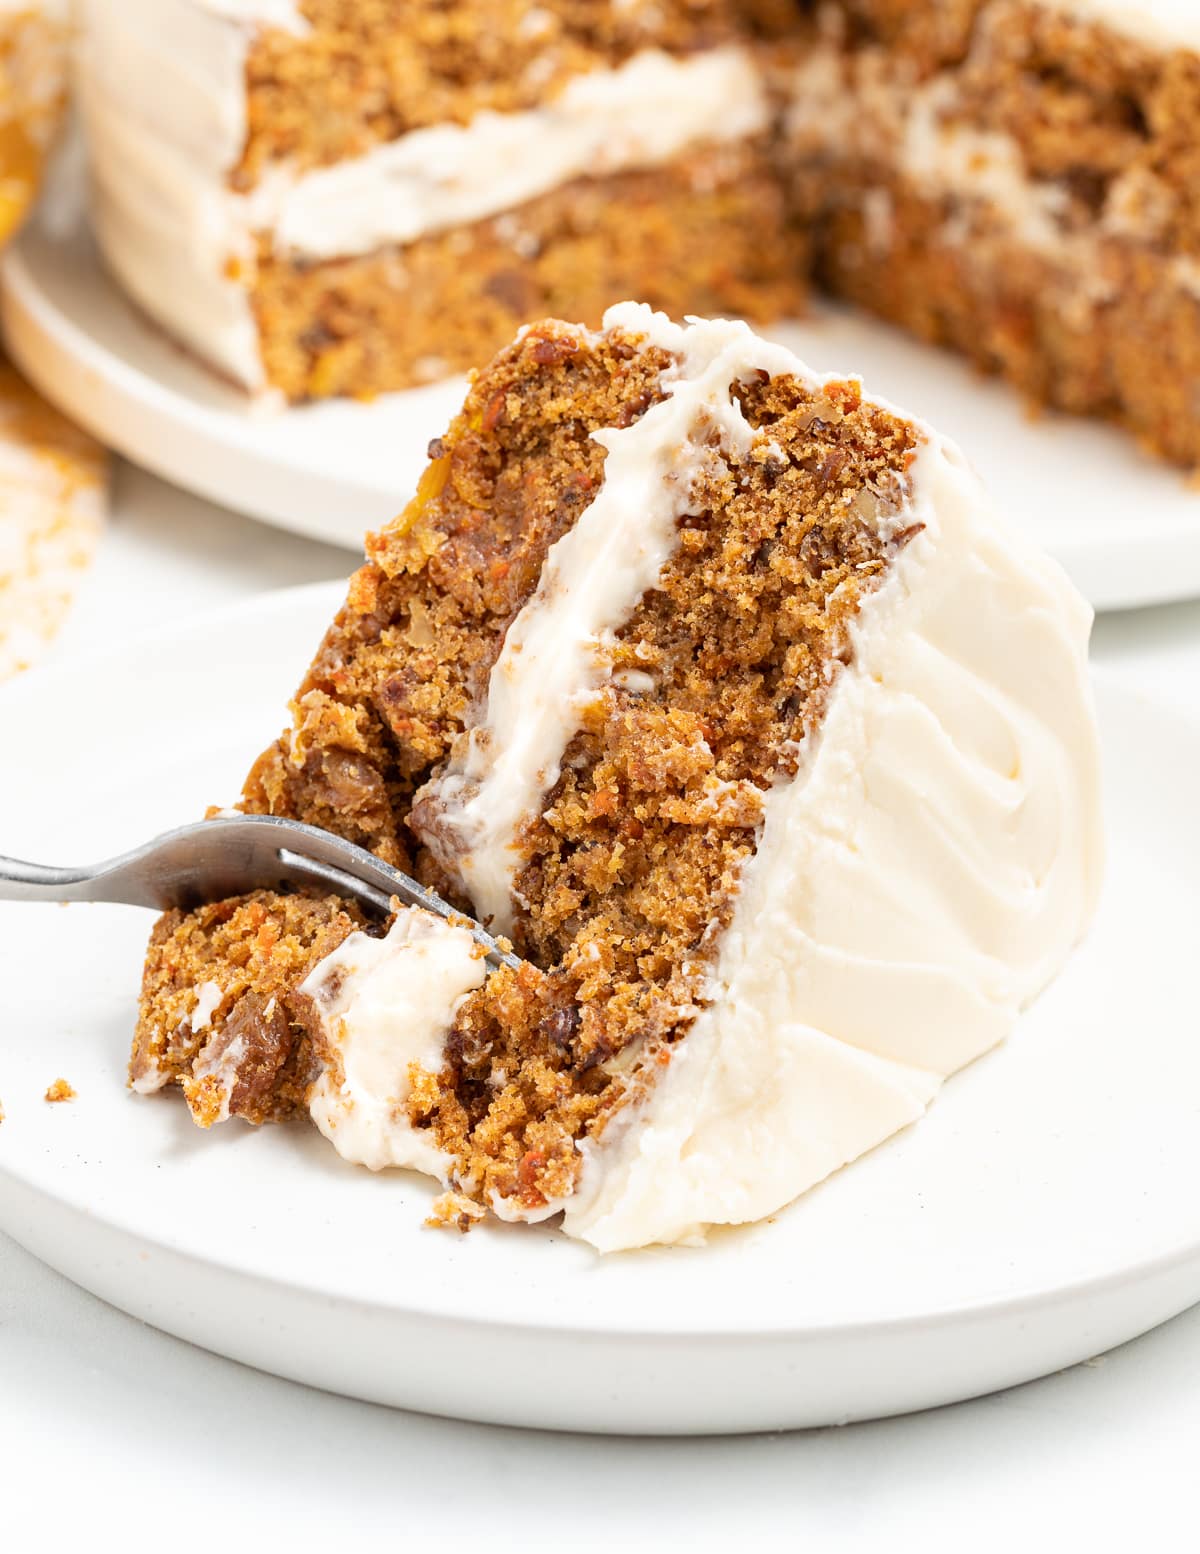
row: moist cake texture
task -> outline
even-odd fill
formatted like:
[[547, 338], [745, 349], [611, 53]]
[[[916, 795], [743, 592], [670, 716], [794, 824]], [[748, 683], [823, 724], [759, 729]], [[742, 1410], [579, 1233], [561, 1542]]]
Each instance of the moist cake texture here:
[[671, 313], [727, 314], [764, 322], [798, 311], [812, 282], [1006, 376], [1029, 400], [1120, 422], [1153, 451], [1190, 469], [1200, 463], [1200, 27], [1183, 0], [689, 0], [650, 3], [398, 0], [84, 0], [80, 82], [95, 177], [94, 219], [107, 260], [139, 305], [236, 383], [296, 400], [369, 394], [439, 379], [487, 357], [523, 322], [550, 313], [596, 323], [610, 302], [634, 294]]
[[227, 0], [84, 0], [79, 90], [92, 153], [95, 228], [108, 261], [138, 305], [237, 384], [302, 400], [332, 394], [371, 394], [443, 377], [484, 360], [523, 323], [553, 308], [596, 325], [605, 306], [634, 290], [667, 307], [767, 317], [797, 307], [801, 289], [782, 192], [770, 169], [770, 96], [756, 58], [777, 0], [744, 11], [730, 0], [672, 0], [664, 6], [579, 0], [572, 4], [369, 4]]
[[549, 321], [529, 327], [476, 377], [407, 511], [377, 536], [293, 703], [291, 726], [252, 768], [242, 806], [327, 827], [373, 850], [512, 940], [523, 965], [488, 973], [468, 932], [407, 908], [371, 926], [334, 900], [262, 895], [166, 918], [151, 942], [132, 1072], [139, 1089], [179, 1083], [202, 1124], [235, 1113], [256, 1121], [305, 1109], [347, 1159], [426, 1170], [465, 1200], [512, 1219], [552, 1216], [602, 1249], [689, 1238], [704, 1224], [760, 1218], [919, 1114], [945, 1076], [999, 1039], [1082, 933], [1096, 897], [1099, 855], [1094, 738], [1084, 670], [1089, 613], [1058, 571], [992, 518], [962, 460], [927, 429], [838, 377], [820, 378], [740, 324], [693, 322], [684, 328], [632, 303], [609, 311], [602, 332]]

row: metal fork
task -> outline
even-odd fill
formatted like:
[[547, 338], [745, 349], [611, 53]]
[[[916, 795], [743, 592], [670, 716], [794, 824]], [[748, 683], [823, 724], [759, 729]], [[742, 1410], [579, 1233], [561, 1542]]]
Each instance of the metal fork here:
[[[449, 921], [464, 922], [463, 916], [437, 895], [358, 846], [316, 827], [272, 816], [232, 814], [177, 828], [125, 854], [89, 867], [49, 867], [0, 856], [0, 900], [64, 902], [73, 901], [121, 903], [163, 910], [175, 907], [186, 909], [260, 888], [319, 885], [355, 901], [373, 915], [390, 916], [392, 897]], [[520, 968], [520, 959], [502, 949], [479, 923], [466, 919], [476, 941], [486, 950], [489, 965]]]

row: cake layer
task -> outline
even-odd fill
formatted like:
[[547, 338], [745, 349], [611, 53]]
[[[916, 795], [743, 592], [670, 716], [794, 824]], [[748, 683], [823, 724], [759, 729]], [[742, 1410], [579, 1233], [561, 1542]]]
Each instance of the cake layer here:
[[745, 866], [733, 915], [703, 995], [704, 1006], [659, 1081], [597, 1141], [582, 1144], [585, 1164], [565, 1209], [564, 1228], [603, 1250], [696, 1237], [707, 1224], [762, 1219], [922, 1113], [944, 1079], [994, 1045], [1061, 966], [1095, 911], [1102, 856], [1096, 746], [1085, 667], [1090, 613], [1059, 570], [995, 521], [960, 454], [928, 433], [911, 468], [901, 522], [920, 527], [850, 625], [850, 651], [797, 776], [768, 794], [755, 855]]
[[248, 135], [235, 177], [240, 188], [252, 185], [273, 165], [285, 161], [304, 167], [329, 166], [426, 127], [467, 124], [483, 112], [514, 114], [539, 107], [575, 77], [617, 67], [650, 49], [681, 57], [742, 42], [792, 18], [792, 0], [760, 0], [749, 6], [738, 0], [559, 0], [547, 6], [524, 0], [397, 0], [303, 0], [295, 7], [301, 26], [259, 33], [245, 57]]
[[243, 898], [206, 905], [189, 913], [170, 911], [156, 925], [147, 955], [130, 1067], [130, 1086], [140, 1094], [151, 1094], [169, 1086], [182, 1086], [196, 1121], [206, 1127], [235, 1115], [255, 1124], [280, 1117], [303, 1105], [315, 1072], [312, 1055], [310, 1002], [298, 992], [306, 975], [364, 922], [356, 906], [331, 898], [285, 897], [262, 891]]
[[979, 220], [968, 242], [959, 233], [942, 236], [948, 208], [905, 183], [855, 169], [842, 182], [843, 208], [827, 213], [813, 259], [822, 285], [931, 341], [955, 348], [985, 371], [1000, 373], [1035, 403], [1112, 420], [1134, 433], [1148, 449], [1186, 468], [1200, 467], [1200, 426], [1194, 386], [1200, 377], [1200, 265], [1195, 260], [1161, 257], [1113, 239], [1099, 243], [1088, 269], [1094, 287], [1082, 286], [1079, 272]]
[[[512, 933], [514, 880], [522, 864], [520, 838], [525, 825], [543, 812], [545, 796], [557, 786], [568, 747], [603, 691], [653, 689], [655, 680], [643, 670], [614, 671], [616, 639], [679, 548], [679, 527], [697, 501], [696, 481], [717, 442], [723, 456], [750, 457], [756, 437], [730, 390], [746, 376], [746, 331], [721, 324], [697, 324], [685, 331], [658, 327], [656, 343], [678, 355], [680, 365], [664, 379], [668, 394], [631, 425], [593, 432], [606, 453], [603, 485], [574, 526], [547, 554], [536, 593], [512, 622], [491, 673], [479, 716], [445, 770], [420, 794], [420, 813], [434, 816], [426, 840], [454, 875], [479, 916], [495, 933]], [[643, 306], [610, 309], [605, 326], [643, 334], [650, 315]], [[758, 342], [753, 370], [787, 372], [796, 364], [789, 352]]]
[[638, 290], [656, 306], [677, 315], [696, 311], [765, 321], [797, 311], [804, 293], [794, 261], [802, 240], [788, 235], [782, 195], [758, 146], [700, 149], [661, 169], [579, 180], [501, 216], [366, 258], [305, 266], [263, 252], [252, 295], [267, 380], [293, 400], [337, 394], [368, 394], [434, 380], [465, 369], [502, 344], [523, 321], [544, 314], [577, 317], [595, 325], [613, 299]]

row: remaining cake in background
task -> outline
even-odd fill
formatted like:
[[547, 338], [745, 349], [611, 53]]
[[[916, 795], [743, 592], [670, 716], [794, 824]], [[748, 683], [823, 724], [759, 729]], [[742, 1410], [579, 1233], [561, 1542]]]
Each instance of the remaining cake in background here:
[[30, 666], [46, 649], [61, 626], [92, 561], [104, 522], [107, 504], [107, 455], [95, 442], [44, 403], [7, 364], [0, 360], [0, 681]]
[[489, 974], [469, 933], [405, 908], [382, 938], [339, 901], [263, 894], [164, 917], [151, 940], [130, 1077], [142, 1092], [181, 1083], [199, 1121], [269, 1118], [304, 1107], [348, 1160], [425, 1170], [455, 1192], [440, 1216], [456, 1220], [465, 1199], [512, 1220], [563, 1214], [563, 1228], [604, 1250], [694, 1237], [704, 1225], [759, 1219], [919, 1116], [946, 1077], [1000, 1040], [1083, 934], [1096, 901], [1102, 854], [1094, 724], [1085, 668], [1090, 613], [1057, 567], [995, 517], [962, 457], [929, 429], [838, 378], [821, 378], [738, 322], [677, 324], [629, 303], [610, 310], [601, 333], [551, 321], [530, 327], [477, 376], [405, 514], [368, 542], [369, 557], [294, 700], [292, 726], [251, 771], [243, 806], [326, 826], [410, 870], [511, 939], [526, 964]]
[[122, 0], [82, 0], [81, 96], [91, 145], [97, 234], [112, 269], [144, 311], [240, 385], [297, 399], [395, 389], [444, 376], [487, 357], [521, 322], [548, 312], [596, 323], [605, 305], [633, 293], [674, 313], [720, 313], [767, 321], [797, 309], [809, 279], [1005, 375], [1033, 400], [1119, 421], [1156, 452], [1189, 468], [1200, 459], [1200, 9], [1187, 0], [609, 0], [478, 0], [448, 8], [438, 0]]
[[811, 236], [818, 282], [1006, 377], [1032, 400], [1121, 422], [1150, 449], [1186, 467], [1200, 466], [1200, 4], [1185, 0], [857, 0], [823, 8], [818, 37], [798, 51], [784, 131], [796, 212]]
[[[337, 394], [368, 394], [444, 377], [486, 358], [524, 321], [551, 311], [598, 321], [607, 304], [636, 290], [667, 310], [724, 312], [766, 319], [796, 307], [799, 270], [784, 233], [783, 195], [769, 169], [766, 141], [771, 115], [754, 52], [759, 31], [734, 0], [575, 0], [542, 6], [523, 0], [388, 0], [368, 6], [332, 0], [83, 0], [80, 97], [91, 145], [97, 234], [110, 266], [144, 310], [230, 378], [252, 390], [274, 387], [294, 400]], [[757, 12], [788, 11], [790, 0], [762, 0]]]
[[37, 194], [45, 163], [61, 121], [66, 100], [67, 51], [66, 0], [0, 0], [0, 244], [7, 241], [23, 220]]

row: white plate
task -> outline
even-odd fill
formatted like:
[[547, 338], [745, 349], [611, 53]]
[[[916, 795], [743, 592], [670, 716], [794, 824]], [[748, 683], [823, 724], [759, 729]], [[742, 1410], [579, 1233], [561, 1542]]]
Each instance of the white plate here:
[[[232, 508], [297, 532], [359, 549], [364, 531], [385, 521], [406, 501], [422, 468], [429, 439], [441, 433], [462, 399], [460, 379], [366, 403], [333, 402], [279, 412], [258, 407], [211, 375], [136, 313], [102, 268], [86, 230], [58, 239], [35, 225], [9, 250], [0, 264], [4, 326], [12, 354], [45, 395], [112, 447], [164, 477]], [[907, 407], [959, 441], [984, 475], [998, 503], [1058, 557], [1096, 608], [1123, 608], [1200, 595], [1200, 493], [1180, 473], [1143, 456], [1129, 438], [1102, 426], [1049, 414], [1031, 421], [1006, 386], [979, 377], [959, 360], [846, 310], [822, 308], [814, 319], [770, 330], [819, 369], [862, 374], [870, 390]]]
[[[464, 1237], [421, 1227], [435, 1186], [407, 1173], [375, 1175], [344, 1164], [310, 1128], [195, 1130], [175, 1099], [132, 1097], [122, 1079], [149, 914], [123, 908], [0, 906], [0, 1100], [0, 1227], [78, 1282], [155, 1325], [263, 1369], [373, 1400], [490, 1421], [602, 1431], [736, 1431], [823, 1424], [941, 1404], [1019, 1382], [1083, 1359], [1138, 1334], [1200, 1299], [1200, 1063], [1193, 995], [1200, 845], [1194, 775], [1200, 768], [1200, 724], [1101, 679], [1112, 859], [1103, 912], [1087, 945], [1006, 1046], [950, 1081], [927, 1118], [760, 1227], [716, 1234], [705, 1249], [657, 1249], [603, 1259], [547, 1227], [485, 1226]], [[21, 755], [0, 765], [0, 851], [58, 863], [102, 856], [232, 795], [249, 761], [280, 726], [282, 703], [340, 596], [324, 585], [267, 596], [98, 663], [35, 674], [0, 693], [5, 749]], [[45, 1105], [44, 1088], [61, 1074], [79, 1091], [73, 1105]]]

